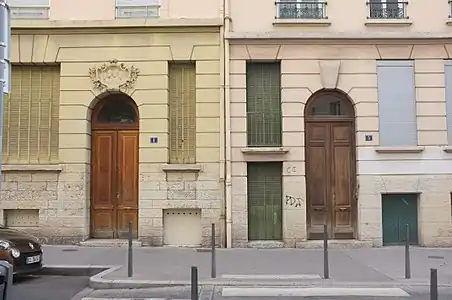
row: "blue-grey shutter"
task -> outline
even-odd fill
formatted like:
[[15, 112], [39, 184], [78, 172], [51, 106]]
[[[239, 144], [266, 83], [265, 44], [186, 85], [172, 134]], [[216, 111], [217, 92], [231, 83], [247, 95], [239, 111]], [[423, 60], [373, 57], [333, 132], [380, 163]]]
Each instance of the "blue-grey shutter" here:
[[380, 138], [380, 146], [417, 146], [416, 102], [415, 97], [414, 66], [414, 62], [410, 60], [404, 61], [377, 61], [377, 68], [378, 90], [379, 112]]
[[446, 107], [446, 115], [447, 123], [448, 141], [448, 145], [452, 145], [452, 60], [449, 60], [445, 62], [445, 85]]

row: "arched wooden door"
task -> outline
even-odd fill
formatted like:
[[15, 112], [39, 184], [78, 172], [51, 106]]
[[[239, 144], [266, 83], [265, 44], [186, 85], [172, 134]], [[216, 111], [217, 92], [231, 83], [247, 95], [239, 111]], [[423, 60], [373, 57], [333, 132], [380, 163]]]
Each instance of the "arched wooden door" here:
[[309, 99], [305, 109], [305, 115], [306, 169], [308, 239], [323, 239], [324, 224], [327, 225], [329, 238], [336, 239], [351, 239], [356, 237], [356, 229], [357, 209], [355, 193], [356, 175], [354, 111], [352, 103], [344, 93], [334, 90], [325, 90], [316, 93]]
[[96, 238], [127, 238], [128, 225], [131, 220], [135, 238], [137, 236], [138, 214], [138, 160], [139, 138], [139, 120], [137, 107], [132, 99], [124, 94], [112, 94], [98, 102], [93, 111], [92, 116], [91, 170], [91, 237]]

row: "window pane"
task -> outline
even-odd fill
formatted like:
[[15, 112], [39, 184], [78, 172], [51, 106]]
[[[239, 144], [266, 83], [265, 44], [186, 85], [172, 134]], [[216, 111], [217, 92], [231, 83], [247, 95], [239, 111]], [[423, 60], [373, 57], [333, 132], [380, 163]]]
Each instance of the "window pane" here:
[[326, 94], [314, 100], [314, 102], [309, 105], [308, 110], [308, 115], [313, 116], [344, 116], [353, 117], [353, 109], [351, 105], [340, 98], [334, 95], [330, 94]]
[[104, 123], [132, 123], [136, 122], [136, 114], [134, 108], [130, 105], [126, 103], [120, 102], [109, 102], [104, 105], [101, 109], [98, 116], [97, 121]]

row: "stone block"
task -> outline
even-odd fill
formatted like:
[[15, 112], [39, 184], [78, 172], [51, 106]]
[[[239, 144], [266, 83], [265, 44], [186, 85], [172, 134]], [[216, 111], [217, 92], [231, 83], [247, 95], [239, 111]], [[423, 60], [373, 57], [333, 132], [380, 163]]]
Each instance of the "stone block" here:
[[44, 191], [47, 189], [47, 185], [46, 182], [18, 182], [18, 190], [33, 191]]
[[168, 191], [168, 200], [195, 200], [196, 198], [196, 192], [192, 191]]
[[159, 190], [161, 191], [153, 190], [142, 190], [139, 192], [139, 196], [141, 200], [166, 200], [168, 197], [168, 192], [165, 190]]

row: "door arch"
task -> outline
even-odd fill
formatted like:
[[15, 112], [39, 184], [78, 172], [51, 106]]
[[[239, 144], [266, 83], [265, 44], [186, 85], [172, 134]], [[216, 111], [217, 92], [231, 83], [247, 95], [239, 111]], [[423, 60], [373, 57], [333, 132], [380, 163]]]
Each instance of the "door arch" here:
[[312, 95], [307, 102], [305, 109], [306, 178], [307, 206], [307, 227], [309, 239], [323, 239], [324, 225], [327, 224], [328, 237], [332, 239], [356, 239], [357, 201], [355, 193], [356, 187], [356, 157], [355, 134], [355, 114], [353, 105], [347, 94], [339, 90], [320, 90]]
[[137, 238], [138, 218], [138, 178], [139, 122], [138, 108], [132, 98], [122, 93], [111, 93], [100, 99], [93, 109], [91, 117], [91, 206], [90, 210], [91, 220], [91, 238], [127, 238], [128, 224], [132, 221], [133, 235]]

